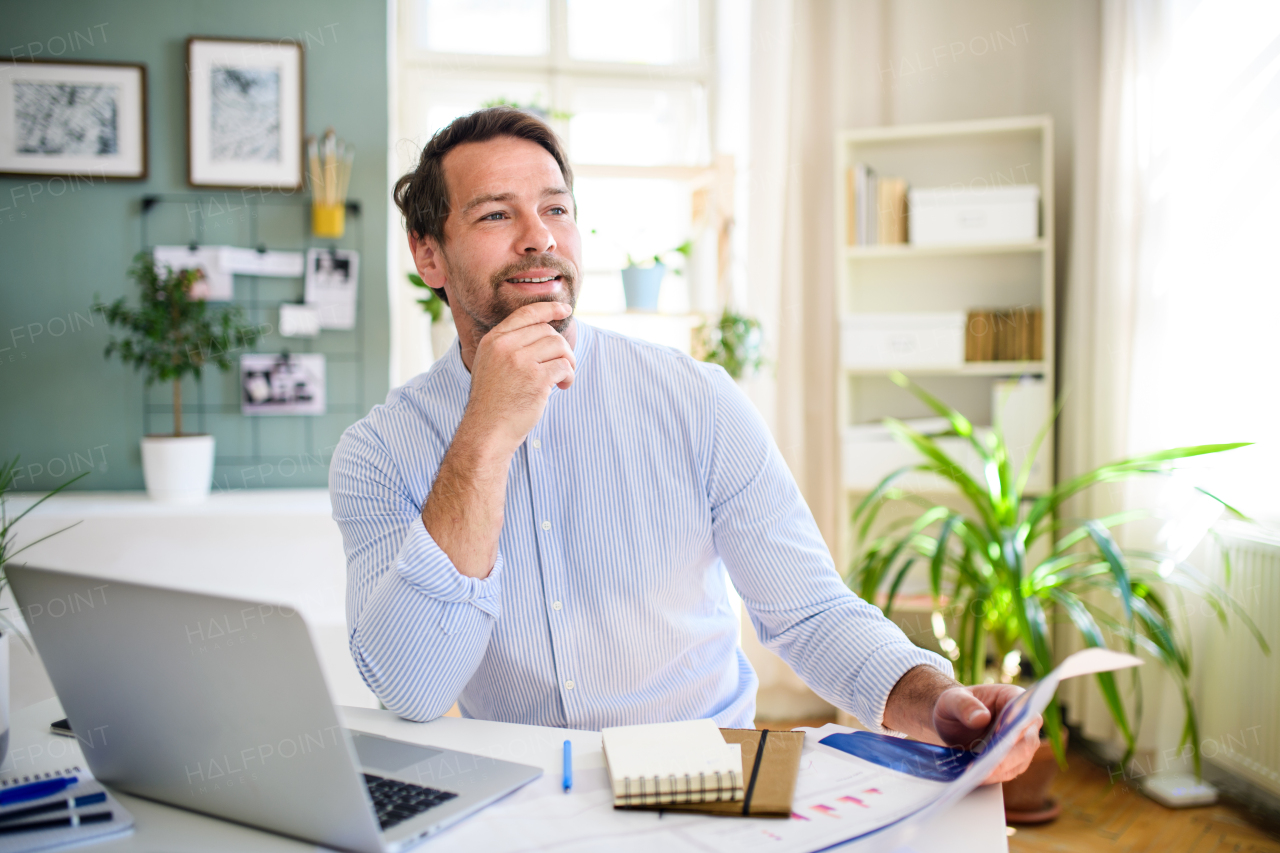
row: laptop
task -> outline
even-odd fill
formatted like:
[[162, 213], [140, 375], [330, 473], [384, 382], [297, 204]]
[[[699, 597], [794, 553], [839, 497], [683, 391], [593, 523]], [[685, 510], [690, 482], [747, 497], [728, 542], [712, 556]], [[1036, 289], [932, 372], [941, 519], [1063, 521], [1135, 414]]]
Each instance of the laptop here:
[[332, 702], [306, 624], [296, 611], [280, 605], [187, 592], [12, 564], [4, 567], [16, 598], [91, 771], [98, 780], [124, 792], [326, 846], [364, 853], [398, 853], [542, 775], [542, 769], [446, 749], [429, 748], [344, 729]]

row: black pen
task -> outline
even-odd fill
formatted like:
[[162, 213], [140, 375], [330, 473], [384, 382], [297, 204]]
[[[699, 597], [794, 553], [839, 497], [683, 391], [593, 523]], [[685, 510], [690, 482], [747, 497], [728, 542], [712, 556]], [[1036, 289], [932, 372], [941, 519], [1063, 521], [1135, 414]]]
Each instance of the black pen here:
[[84, 815], [74, 815], [48, 820], [25, 823], [0, 825], [0, 835], [5, 835], [38, 830], [75, 827], [99, 823], [109, 822], [114, 818], [111, 810]]
[[73, 799], [66, 799], [6, 812], [0, 812], [0, 823], [10, 822], [38, 814], [53, 812], [83, 807], [100, 803], [106, 800], [106, 792], [98, 792], [80, 796]]

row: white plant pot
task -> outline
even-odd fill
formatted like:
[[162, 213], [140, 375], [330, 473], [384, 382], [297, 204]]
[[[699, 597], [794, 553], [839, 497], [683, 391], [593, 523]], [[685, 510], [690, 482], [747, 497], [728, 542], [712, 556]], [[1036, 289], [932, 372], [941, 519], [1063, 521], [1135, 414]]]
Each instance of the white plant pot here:
[[7, 757], [10, 740], [10, 631], [7, 630], [0, 634], [0, 731], [0, 764], [4, 763]]
[[207, 499], [211, 491], [215, 446], [214, 436], [205, 434], [179, 436], [149, 435], [141, 439], [141, 449], [147, 494], [152, 500], [169, 503], [198, 503]]

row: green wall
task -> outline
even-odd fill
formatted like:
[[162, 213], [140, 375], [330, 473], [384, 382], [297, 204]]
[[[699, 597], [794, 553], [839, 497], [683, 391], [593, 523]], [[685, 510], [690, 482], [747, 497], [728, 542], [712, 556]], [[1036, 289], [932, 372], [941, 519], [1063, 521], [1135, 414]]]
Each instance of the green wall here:
[[[245, 417], [239, 414], [237, 376], [207, 369], [199, 386], [189, 381], [183, 389], [184, 428], [210, 431], [218, 441], [215, 489], [324, 486], [329, 456], [343, 429], [386, 396], [389, 326], [386, 287], [388, 104], [386, 0], [129, 0], [125, 2], [0, 0], [0, 54], [133, 62], [147, 65], [149, 179], [78, 184], [0, 175], [0, 459], [21, 455], [20, 489], [48, 489], [78, 472], [90, 471], [76, 489], [142, 489], [139, 437], [172, 428], [168, 388], [145, 389], [141, 376], [101, 353], [109, 335], [103, 318], [89, 310], [95, 298], [136, 297], [136, 287], [125, 273], [143, 244], [142, 195], [197, 192], [204, 200], [157, 205], [148, 216], [148, 243], [184, 243], [198, 235], [208, 244], [250, 245], [251, 235], [272, 249], [298, 249], [320, 244], [309, 235], [305, 194], [269, 194], [254, 208], [245, 207], [239, 193], [196, 191], [186, 186], [185, 41], [191, 35], [298, 40], [305, 45], [305, 131], [320, 134], [329, 126], [358, 149], [348, 198], [362, 202], [362, 217], [351, 218], [340, 246], [361, 251], [359, 320], [356, 331], [327, 331], [311, 342], [268, 336], [253, 349], [327, 352], [329, 412], [319, 417]], [[236, 298], [253, 322], [275, 325], [279, 302], [301, 300], [302, 280], [236, 277]]]

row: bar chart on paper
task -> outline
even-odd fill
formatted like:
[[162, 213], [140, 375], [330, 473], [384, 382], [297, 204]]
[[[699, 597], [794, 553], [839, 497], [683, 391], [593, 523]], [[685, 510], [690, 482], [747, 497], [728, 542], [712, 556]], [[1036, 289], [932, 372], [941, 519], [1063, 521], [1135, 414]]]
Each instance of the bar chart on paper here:
[[564, 796], [558, 779], [540, 778], [486, 811], [482, 819], [462, 824], [439, 837], [451, 849], [481, 849], [495, 853], [518, 853], [550, 849], [580, 853], [605, 849], [627, 853], [660, 850], [664, 853], [709, 853], [726, 850], [744, 853], [755, 851], [813, 851], [853, 838], [913, 813], [938, 794], [945, 785], [890, 771], [823, 747], [810, 748], [806, 744], [790, 819], [741, 818], [708, 818], [669, 812], [615, 811], [604, 769], [576, 771], [572, 795]]
[[741, 851], [817, 850], [864, 834], [913, 813], [937, 795], [946, 784], [917, 778], [872, 766], [851, 756], [834, 754], [821, 747], [807, 750], [802, 760], [792, 815], [789, 820], [737, 820], [697, 825], [681, 832], [700, 843], [698, 849], [730, 849]]

